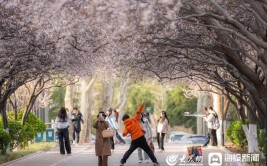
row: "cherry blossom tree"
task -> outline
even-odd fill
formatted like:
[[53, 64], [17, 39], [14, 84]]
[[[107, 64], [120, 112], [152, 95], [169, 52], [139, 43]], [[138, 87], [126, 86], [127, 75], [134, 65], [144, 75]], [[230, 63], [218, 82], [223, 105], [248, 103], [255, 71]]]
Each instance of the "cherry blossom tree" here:
[[[197, 1], [183, 0], [183, 5], [177, 14], [177, 18], [171, 20], [167, 18], [163, 19], [163, 23], [158, 23], [154, 26], [159, 27], [159, 31], [149, 34], [150, 38], [143, 41], [149, 48], [146, 52], [143, 52], [143, 58], [136, 62], [136, 66], [141, 67], [163, 79], [173, 79], [188, 78], [194, 81], [203, 82], [218, 88], [226, 95], [231, 102], [235, 104], [242, 120], [249, 118], [250, 122], [249, 129], [245, 124], [243, 127], [248, 136], [255, 136], [256, 128], [256, 122], [261, 128], [265, 128], [264, 123], [266, 116], [267, 93], [266, 93], [266, 69], [267, 65], [266, 56], [266, 2], [264, 1], [217, 1], [213, 0]], [[256, 147], [255, 139], [248, 138], [250, 152], [257, 151]], [[249, 113], [248, 117], [244, 115], [245, 107], [248, 109]], [[237, 100], [233, 101], [231, 96], [235, 96]]]

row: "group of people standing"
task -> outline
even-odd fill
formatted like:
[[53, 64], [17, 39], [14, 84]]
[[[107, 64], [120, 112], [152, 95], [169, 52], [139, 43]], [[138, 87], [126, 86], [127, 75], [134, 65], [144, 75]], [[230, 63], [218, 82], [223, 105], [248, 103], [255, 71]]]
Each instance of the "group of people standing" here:
[[[151, 126], [149, 122], [149, 117], [147, 117], [148, 114], [141, 113], [145, 104], [141, 104], [138, 108], [136, 114], [131, 118], [128, 114], [123, 115], [122, 120], [125, 127], [123, 131], [123, 136], [131, 135], [131, 143], [129, 149], [125, 153], [122, 158], [120, 162], [120, 166], [123, 166], [132, 153], [138, 148], [138, 161], [140, 164], [143, 160], [143, 153], [144, 157], [146, 163], [148, 163], [150, 158], [154, 165], [159, 165], [155, 156], [154, 153], [153, 136]], [[97, 119], [93, 126], [96, 130], [96, 137], [95, 148], [96, 156], [98, 156], [98, 166], [108, 166], [108, 158], [111, 154], [112, 145], [112, 141], [110, 141], [110, 138], [103, 138], [102, 131], [109, 128], [111, 129], [116, 128], [117, 124], [113, 125], [114, 123], [113, 117], [111, 115], [111, 109], [109, 109], [105, 115], [104, 111], [100, 111], [98, 115], [97, 114]], [[160, 117], [158, 121], [157, 132], [157, 140], [159, 149], [164, 150], [164, 138], [168, 130], [169, 122], [166, 112], [162, 111]]]
[[[138, 149], [138, 162], [141, 163], [144, 159], [147, 164], [150, 158], [155, 165], [159, 165], [156, 158], [154, 154], [153, 135], [152, 129], [150, 123], [149, 114], [142, 113], [143, 108], [145, 104], [141, 104], [138, 109], [135, 115], [131, 118], [128, 114], [123, 115], [122, 120], [125, 127], [123, 131], [123, 136], [131, 136], [131, 144], [129, 148], [125, 153], [119, 164], [123, 166], [134, 150]], [[118, 123], [119, 115], [117, 111], [110, 108], [110, 109], [105, 112], [104, 111], [100, 111], [97, 116], [97, 119], [94, 123], [92, 127], [96, 129], [95, 152], [98, 157], [98, 166], [108, 166], [108, 156], [111, 156], [111, 150], [115, 150], [115, 143], [122, 144], [126, 143], [118, 133], [119, 127]], [[71, 153], [71, 148], [69, 138], [69, 129], [70, 122], [72, 122], [73, 128], [73, 142], [76, 146], [79, 143], [81, 127], [81, 123], [84, 123], [82, 114], [78, 110], [77, 108], [74, 108], [73, 111], [68, 111], [66, 108], [62, 107], [59, 111], [57, 116], [55, 120], [55, 131], [59, 138], [60, 154], [65, 154], [65, 149], [68, 155], [72, 154]], [[164, 140], [165, 136], [168, 131], [169, 121], [166, 112], [162, 111], [156, 128], [158, 148], [162, 151], [164, 150]], [[102, 131], [108, 128], [114, 130], [114, 137], [104, 138], [102, 135]]]

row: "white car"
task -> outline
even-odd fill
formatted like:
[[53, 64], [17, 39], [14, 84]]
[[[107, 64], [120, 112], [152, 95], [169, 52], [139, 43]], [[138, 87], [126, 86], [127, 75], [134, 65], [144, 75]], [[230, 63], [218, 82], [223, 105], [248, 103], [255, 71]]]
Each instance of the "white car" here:
[[182, 137], [181, 140], [181, 141], [188, 142], [188, 144], [196, 144], [203, 145], [206, 141], [207, 140], [206, 136], [202, 135], [186, 135]]
[[182, 137], [186, 135], [188, 135], [188, 133], [180, 132], [171, 132], [169, 136], [168, 143], [182, 143], [181, 140]]

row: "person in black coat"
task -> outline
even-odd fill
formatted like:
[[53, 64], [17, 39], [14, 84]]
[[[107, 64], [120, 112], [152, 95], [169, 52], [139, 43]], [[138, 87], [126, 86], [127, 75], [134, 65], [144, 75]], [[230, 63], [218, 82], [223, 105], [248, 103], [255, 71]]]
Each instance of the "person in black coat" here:
[[78, 107], [74, 107], [73, 112], [73, 120], [72, 118], [73, 126], [73, 144], [76, 144], [76, 146], [79, 142], [79, 138], [81, 137], [79, 137], [81, 130], [81, 123], [84, 123], [83, 116], [77, 108]]

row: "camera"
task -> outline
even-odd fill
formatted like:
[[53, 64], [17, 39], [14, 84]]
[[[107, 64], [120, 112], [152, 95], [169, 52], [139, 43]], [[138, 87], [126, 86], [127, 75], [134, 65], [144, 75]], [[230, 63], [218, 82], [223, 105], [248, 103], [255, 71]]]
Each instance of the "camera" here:
[[105, 119], [106, 117], [105, 113], [104, 112], [100, 112], [98, 115], [98, 117], [101, 117]]

